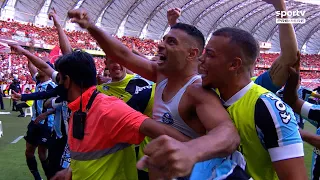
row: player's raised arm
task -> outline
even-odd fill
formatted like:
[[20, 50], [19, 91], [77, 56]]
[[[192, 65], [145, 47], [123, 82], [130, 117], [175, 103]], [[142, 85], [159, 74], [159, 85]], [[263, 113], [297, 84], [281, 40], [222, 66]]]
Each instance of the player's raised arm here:
[[16, 53], [21, 54], [26, 56], [33, 65], [45, 73], [50, 77], [51, 77], [54, 71], [54, 69], [40, 58], [36, 56], [27, 50], [18, 45], [13, 44], [9, 44], [9, 45]]
[[64, 31], [60, 23], [59, 24], [60, 19], [58, 17], [54, 8], [52, 8], [52, 9], [48, 16], [50, 20], [53, 20], [54, 24], [54, 25], [56, 28], [58, 33], [60, 48], [62, 52], [62, 54], [67, 54], [72, 52], [72, 48], [69, 41], [67, 36]]
[[[289, 77], [288, 68], [289, 67], [296, 63], [297, 59], [296, 53], [298, 50], [297, 42], [293, 26], [290, 24], [279, 24], [279, 31], [280, 45], [281, 51], [280, 55], [272, 65], [270, 69], [270, 75], [272, 80], [275, 85], [279, 86], [283, 86], [286, 82], [288, 77]], [[284, 0], [264, 0], [264, 1], [273, 5], [276, 11], [286, 11], [286, 8]]]
[[95, 25], [90, 19], [87, 12], [82, 9], [77, 9], [68, 11], [68, 16], [70, 17], [72, 22], [78, 23], [81, 27], [87, 29], [90, 34], [95, 38], [108, 57], [112, 59], [118, 63], [126, 67], [134, 72], [139, 72], [139, 74], [147, 79], [151, 80], [156, 82], [157, 78], [157, 64], [135, 54], [128, 48], [115, 38], [109, 35]]
[[176, 23], [177, 25], [178, 19], [181, 15], [181, 9], [177, 8], [171, 8], [173, 9], [169, 9], [167, 12], [167, 16], [168, 24], [171, 26], [175, 25]]

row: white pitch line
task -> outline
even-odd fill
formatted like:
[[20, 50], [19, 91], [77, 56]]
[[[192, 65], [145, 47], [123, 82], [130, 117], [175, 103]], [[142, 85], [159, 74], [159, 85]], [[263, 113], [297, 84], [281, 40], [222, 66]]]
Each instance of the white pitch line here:
[[13, 141], [10, 143], [12, 144], [16, 143], [24, 137], [25, 136], [20, 136]]

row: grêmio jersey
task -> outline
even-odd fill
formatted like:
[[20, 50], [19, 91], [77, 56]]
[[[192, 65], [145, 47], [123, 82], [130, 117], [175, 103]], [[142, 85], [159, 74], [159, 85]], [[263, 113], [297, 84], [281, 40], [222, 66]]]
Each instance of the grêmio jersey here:
[[292, 109], [284, 103], [274, 94], [253, 82], [251, 82], [245, 87], [228, 100], [224, 102], [224, 104], [240, 135], [241, 141], [239, 150], [243, 155], [247, 163], [246, 170], [247, 172], [253, 179], [270, 180], [278, 179], [277, 175], [272, 165], [273, 162], [304, 156], [302, 139], [298, 130], [298, 126]]
[[[127, 74], [123, 80], [116, 82], [112, 82], [103, 84], [97, 86], [97, 90], [104, 94], [117, 97], [121, 99], [125, 102], [132, 108], [148, 116], [148, 117], [152, 117], [152, 112], [154, 101], [154, 97], [156, 84], [148, 80], [147, 80], [136, 74], [132, 75], [133, 74]], [[143, 156], [143, 149], [150, 141], [150, 137], [145, 137], [145, 138], [139, 147], [138, 160]]]
[[[316, 133], [318, 135], [320, 135], [320, 105], [315, 105], [308, 102], [305, 102], [302, 107], [301, 110], [301, 115], [302, 117], [307, 119], [307, 121], [308, 121], [317, 128]], [[312, 180], [319, 180], [320, 178], [320, 151], [318, 148], [314, 148], [313, 154], [312, 157], [312, 161], [311, 172]]]
[[155, 87], [155, 83], [152, 82], [147, 80], [136, 74], [126, 74], [125, 78], [120, 81], [107, 83], [100, 85], [97, 86], [97, 90], [104, 94], [108, 95], [109, 96], [114, 96], [122, 100], [127, 103], [130, 107], [147, 115], [150, 117], [152, 112], [153, 98], [154, 92], [152, 91], [154, 85]]

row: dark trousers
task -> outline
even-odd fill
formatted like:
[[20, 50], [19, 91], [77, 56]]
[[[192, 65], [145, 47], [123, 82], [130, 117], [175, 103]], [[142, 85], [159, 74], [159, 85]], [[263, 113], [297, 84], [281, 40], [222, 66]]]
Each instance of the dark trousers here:
[[27, 108], [30, 106], [25, 103], [20, 103], [16, 105], [16, 110], [21, 112], [20, 113], [22, 116], [24, 113], [23, 108]]
[[4, 109], [3, 96], [4, 95], [0, 93], [0, 104], [2, 111]]
[[16, 109], [17, 101], [16, 100], [13, 100], [12, 111], [18, 110]]
[[65, 136], [64, 136], [61, 138], [56, 138], [56, 135], [54, 131], [52, 135], [49, 139], [48, 144], [48, 158], [50, 171], [48, 175], [49, 177], [50, 178], [54, 176], [57, 172], [63, 169], [61, 165], [61, 159], [64, 152], [67, 141], [67, 137]]

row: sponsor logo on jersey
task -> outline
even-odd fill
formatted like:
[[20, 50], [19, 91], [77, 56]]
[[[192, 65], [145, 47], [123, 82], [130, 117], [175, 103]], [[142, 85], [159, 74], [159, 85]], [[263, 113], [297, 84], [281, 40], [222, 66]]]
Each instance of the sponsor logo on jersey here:
[[164, 113], [164, 115], [162, 117], [162, 121], [166, 124], [173, 124], [173, 122], [174, 122], [172, 117], [170, 113], [166, 112], [168, 113]]
[[320, 150], [318, 148], [314, 148], [313, 152], [318, 155], [320, 155]]
[[274, 101], [275, 101], [275, 106], [276, 108], [279, 112], [279, 116], [281, 117], [282, 121], [284, 124], [288, 124], [290, 121], [293, 115], [293, 113], [291, 114], [288, 108], [282, 100], [274, 94], [272, 93], [268, 93], [264, 95], [269, 98]]
[[103, 90], [106, 91], [110, 90], [109, 89], [109, 86], [105, 86], [107, 85], [103, 86]]

